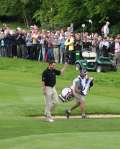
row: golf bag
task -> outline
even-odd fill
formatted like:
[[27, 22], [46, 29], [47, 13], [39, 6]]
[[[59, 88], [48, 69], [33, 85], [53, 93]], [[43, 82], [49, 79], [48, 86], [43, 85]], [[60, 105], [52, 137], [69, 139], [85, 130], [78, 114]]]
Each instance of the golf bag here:
[[66, 102], [71, 101], [73, 96], [73, 92], [71, 88], [67, 87], [63, 89], [62, 90], [60, 95], [59, 93], [59, 98], [62, 102]]
[[[71, 86], [71, 88], [69, 87], [65, 87], [67, 88], [62, 89], [61, 94], [59, 94], [59, 99], [63, 102], [67, 102], [72, 100], [73, 98], [71, 97], [74, 97], [72, 88], [75, 88], [73, 86], [75, 85]], [[84, 88], [82, 86], [81, 81], [79, 81], [80, 83], [79, 82], [80, 88], [80, 95], [85, 96], [87, 95], [89, 90], [93, 85], [93, 78], [88, 78], [90, 79], [86, 79], [86, 84]]]

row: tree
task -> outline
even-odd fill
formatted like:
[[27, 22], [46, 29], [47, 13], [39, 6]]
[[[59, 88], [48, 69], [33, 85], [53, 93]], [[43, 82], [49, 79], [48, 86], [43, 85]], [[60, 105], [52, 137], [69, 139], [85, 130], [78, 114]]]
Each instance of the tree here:
[[26, 25], [27, 24], [28, 26], [29, 21], [30, 23], [33, 18], [33, 15], [37, 8], [38, 9], [40, 5], [40, 0], [33, 0], [35, 1], [31, 0], [11, 0], [13, 1], [9, 0], [1, 0], [0, 3], [0, 16], [3, 17], [5, 16], [19, 18], [17, 19], [21, 20], [23, 19]]
[[11, 0], [13, 1], [9, 0], [1, 0], [0, 3], [0, 16], [18, 16], [20, 14], [21, 10], [19, 8], [19, 3], [18, 5], [17, 0]]
[[[120, 1], [118, 0], [105, 0], [107, 1], [99, 0], [94, 0], [88, 1], [90, 0], [84, 0], [84, 4], [88, 11], [88, 16], [92, 18], [94, 21], [95, 23], [96, 21], [96, 28], [99, 28], [100, 25], [101, 27], [102, 23], [103, 25], [105, 21], [110, 21], [111, 25], [113, 25], [114, 27], [114, 25], [118, 28], [119, 28], [120, 20], [120, 9], [119, 4], [120, 6]], [[119, 25], [116, 25], [117, 24]]]
[[11, 0], [0, 0], [0, 17], [8, 16], [9, 17], [15, 17], [19, 19], [20, 20], [24, 20], [24, 21], [27, 26], [31, 24], [33, 20], [36, 23], [40, 24], [45, 28], [49, 28], [66, 27], [73, 23], [76, 30], [81, 30], [81, 24], [83, 23], [87, 24], [89, 19], [93, 19], [92, 20], [94, 24], [94, 31], [98, 31], [104, 23], [106, 20], [110, 21], [112, 30], [113, 32], [117, 33], [119, 32], [120, 16], [120, 9], [119, 4], [120, 6], [120, 0], [104, 0], [106, 1], [100, 0]]

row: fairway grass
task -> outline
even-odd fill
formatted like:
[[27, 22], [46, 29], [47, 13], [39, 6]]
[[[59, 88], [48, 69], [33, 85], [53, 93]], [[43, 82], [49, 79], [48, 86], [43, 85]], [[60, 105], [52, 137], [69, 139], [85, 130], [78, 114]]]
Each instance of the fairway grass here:
[[5, 141], [0, 141], [0, 145], [2, 148], [2, 149], [6, 148], [7, 149], [62, 149], [81, 149], [119, 149], [120, 145], [120, 132], [84, 132], [86, 133], [80, 132], [76, 132], [78, 133], [60, 133], [35, 135], [18, 137], [4, 140]]
[[74, 147], [76, 148], [83, 147], [83, 149], [93, 149], [102, 147], [106, 149], [108, 147], [111, 149], [113, 149], [110, 147], [114, 147], [115, 149], [119, 148], [120, 144], [119, 140], [120, 138], [120, 119], [84, 119], [86, 120], [79, 119], [61, 120], [57, 120], [53, 123], [49, 123], [44, 120], [30, 118], [28, 117], [16, 117], [12, 118], [8, 117], [4, 117], [1, 121], [0, 126], [0, 148], [5, 149], [24, 149], [28, 148], [33, 149], [41, 148], [50, 149], [54, 149], [57, 147], [58, 149], [62, 148], [66, 149], [68, 148], [72, 149]]
[[[64, 119], [56, 119], [54, 123], [49, 123], [42, 119], [36, 119], [35, 116], [42, 116], [44, 112], [44, 98], [42, 93], [41, 84], [41, 76], [42, 72], [47, 66], [47, 64], [39, 62], [19, 59], [0, 58], [0, 149], [102, 149], [120, 149], [120, 118], [106, 119], [72, 119], [68, 120]], [[90, 76], [94, 76], [94, 85], [89, 94], [86, 98], [86, 112], [89, 114], [120, 114], [120, 69], [116, 72], [110, 72], [102, 73], [90, 72]], [[70, 85], [72, 81], [79, 73], [75, 70], [74, 66], [68, 66], [67, 70], [63, 76], [57, 77], [57, 83], [56, 87], [59, 94], [62, 88]], [[54, 113], [56, 115], [64, 115], [64, 110], [74, 104], [74, 101], [70, 101], [72, 102], [64, 103], [60, 102], [56, 109]], [[71, 115], [80, 115], [80, 110], [76, 109]], [[62, 65], [58, 64], [57, 68], [62, 68]]]

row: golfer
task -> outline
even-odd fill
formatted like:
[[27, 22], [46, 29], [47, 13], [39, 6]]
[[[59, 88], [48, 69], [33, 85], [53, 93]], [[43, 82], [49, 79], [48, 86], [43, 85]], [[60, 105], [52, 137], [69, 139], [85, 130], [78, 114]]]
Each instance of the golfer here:
[[58, 95], [55, 87], [56, 83], [56, 75], [63, 75], [64, 73], [65, 67], [66, 69], [67, 64], [65, 64], [63, 68], [60, 70], [55, 69], [56, 65], [57, 64], [53, 61], [50, 61], [47, 68], [43, 71], [42, 76], [43, 91], [45, 98], [45, 113], [44, 113], [46, 117], [46, 120], [50, 122], [53, 122], [54, 120], [51, 114], [55, 107], [55, 106], [58, 102]]

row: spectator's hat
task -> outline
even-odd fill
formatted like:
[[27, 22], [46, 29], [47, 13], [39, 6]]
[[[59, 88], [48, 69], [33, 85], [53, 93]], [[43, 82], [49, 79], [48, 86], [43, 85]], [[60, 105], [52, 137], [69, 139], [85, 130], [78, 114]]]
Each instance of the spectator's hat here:
[[16, 30], [21, 31], [21, 28], [19, 27], [17, 27]]
[[109, 25], [111, 23], [108, 21], [105, 23]]

